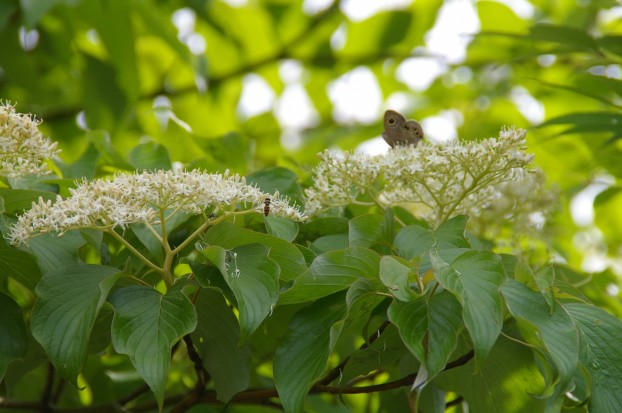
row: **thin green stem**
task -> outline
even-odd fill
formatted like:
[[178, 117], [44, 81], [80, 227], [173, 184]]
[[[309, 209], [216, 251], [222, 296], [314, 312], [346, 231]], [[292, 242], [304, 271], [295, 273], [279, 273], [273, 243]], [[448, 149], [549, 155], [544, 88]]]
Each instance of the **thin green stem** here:
[[173, 260], [175, 255], [172, 251], [169, 244], [166, 223], [165, 211], [161, 208], [159, 212], [160, 218], [160, 223], [162, 231], [162, 237], [161, 241], [164, 251], [164, 259], [162, 276], [167, 288], [170, 288], [173, 284], [173, 278], [171, 273]]
[[105, 231], [122, 244], [146, 265], [161, 275], [163, 273], [163, 269], [158, 266], [152, 262], [142, 254], [128, 242], [122, 237], [113, 230], [115, 229], [109, 229]]

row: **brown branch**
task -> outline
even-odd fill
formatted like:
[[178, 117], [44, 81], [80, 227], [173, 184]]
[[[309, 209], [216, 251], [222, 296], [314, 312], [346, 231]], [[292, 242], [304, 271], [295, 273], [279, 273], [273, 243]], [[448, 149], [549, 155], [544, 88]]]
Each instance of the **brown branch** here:
[[51, 403], [50, 403], [54, 381], [55, 375], [55, 371], [54, 367], [51, 362], [48, 362], [46, 380], [44, 388], [42, 394], [40, 404], [40, 412], [45, 413], [51, 411]]
[[170, 413], [182, 413], [195, 405], [200, 397], [204, 393], [206, 383], [209, 379], [209, 373], [203, 368], [203, 364], [200, 356], [195, 349], [191, 336], [187, 333], [183, 338], [187, 348], [187, 352], [190, 359], [193, 363], [196, 375], [196, 382], [194, 390], [189, 392], [185, 397], [170, 410]]
[[[314, 384], [308, 394], [317, 394], [324, 393], [337, 395], [371, 393], [390, 390], [412, 385], [418, 374], [414, 373], [390, 382], [365, 386], [346, 386], [342, 387]], [[250, 404], [258, 404], [270, 407], [281, 408], [278, 404], [272, 403], [267, 399], [280, 397], [275, 389], [256, 389], [242, 392], [234, 396], [229, 403]], [[136, 391], [115, 403], [107, 405], [65, 409], [51, 409], [50, 411], [57, 413], [105, 413], [115, 409], [119, 405], [133, 399], [132, 395], [139, 392]], [[13, 401], [0, 398], [0, 408], [7, 408], [25, 410], [40, 410], [44, 405], [40, 403]], [[213, 404], [223, 403], [217, 399], [216, 391], [211, 390], [199, 395], [192, 401], [192, 406], [200, 403]], [[459, 367], [469, 362], [474, 357], [474, 351], [472, 350], [446, 365], [443, 371]], [[137, 413], [150, 411], [158, 408], [156, 402], [149, 402], [144, 404], [125, 409]], [[182, 403], [188, 396], [184, 395], [175, 395], [164, 400], [164, 407]], [[462, 401], [461, 397], [447, 403], [453, 405]], [[184, 409], [190, 407], [183, 403]]]

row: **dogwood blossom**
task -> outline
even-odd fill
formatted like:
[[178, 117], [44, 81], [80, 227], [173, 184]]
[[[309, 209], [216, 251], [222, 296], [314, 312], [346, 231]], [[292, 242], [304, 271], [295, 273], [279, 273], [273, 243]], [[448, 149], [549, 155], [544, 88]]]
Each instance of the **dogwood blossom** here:
[[17, 113], [11, 103], [0, 103], [0, 176], [15, 177], [27, 175], [41, 175], [49, 173], [45, 160], [51, 158], [58, 153], [57, 143], [43, 137], [38, 128], [40, 122], [29, 115]]
[[109, 229], [117, 227], [124, 228], [133, 223], [160, 224], [160, 211], [179, 212], [197, 215], [202, 214], [209, 218], [212, 213], [221, 214], [252, 210], [263, 211], [265, 198], [270, 198], [270, 213], [300, 221], [304, 218], [297, 206], [290, 206], [286, 199], [277, 194], [268, 194], [260, 191], [257, 187], [246, 184], [245, 178], [235, 175], [230, 175], [228, 171], [223, 174], [209, 174], [195, 170], [185, 172], [160, 171], [129, 174], [119, 174], [112, 177], [90, 181], [83, 181], [74, 189], [70, 190], [71, 196], [65, 198], [58, 196], [54, 202], [41, 199], [20, 217], [11, 230], [10, 239], [11, 243], [23, 243], [40, 233], [53, 232], [62, 233], [69, 230], [83, 228]]
[[505, 207], [518, 205], [526, 212], [532, 213], [545, 207], [551, 199], [550, 192], [545, 191], [541, 170], [530, 166], [534, 157], [526, 151], [525, 130], [511, 128], [502, 130], [498, 138], [491, 138], [480, 141], [452, 141], [437, 145], [424, 141], [416, 146], [396, 146], [383, 155], [372, 156], [351, 152], [340, 154], [327, 151], [319, 155], [323, 161], [315, 168], [314, 184], [304, 192], [307, 198], [306, 211], [309, 215], [319, 214], [325, 209], [340, 206], [370, 198], [382, 207], [405, 206], [420, 218], [436, 226], [453, 216], [461, 214], [492, 219], [494, 215], [499, 219], [511, 212]]

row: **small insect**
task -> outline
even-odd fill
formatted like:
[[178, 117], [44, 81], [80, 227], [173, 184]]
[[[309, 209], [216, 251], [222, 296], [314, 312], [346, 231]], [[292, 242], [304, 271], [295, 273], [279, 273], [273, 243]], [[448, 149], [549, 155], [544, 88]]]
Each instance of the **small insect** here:
[[216, 213], [212, 212], [211, 214], [210, 212], [209, 219], [214, 219], [216, 217]]
[[392, 147], [399, 145], [416, 145], [424, 138], [424, 134], [421, 125], [417, 122], [413, 120], [407, 120], [404, 116], [397, 112], [392, 110], [387, 110], [384, 115], [384, 127], [385, 131], [381, 135], [387, 143]]
[[264, 201], [264, 216], [268, 217], [270, 210], [271, 199], [268, 196]]

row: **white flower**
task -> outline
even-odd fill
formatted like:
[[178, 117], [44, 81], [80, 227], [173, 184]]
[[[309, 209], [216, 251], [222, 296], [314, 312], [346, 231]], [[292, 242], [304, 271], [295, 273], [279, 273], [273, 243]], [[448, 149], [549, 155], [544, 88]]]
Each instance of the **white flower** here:
[[509, 128], [501, 131], [499, 137], [470, 142], [451, 141], [444, 144], [434, 145], [425, 141], [416, 146], [396, 146], [383, 155], [372, 157], [355, 153], [345, 153], [340, 159], [328, 152], [321, 155], [323, 161], [316, 167], [314, 184], [304, 192], [308, 199], [305, 209], [309, 215], [320, 213], [323, 209], [359, 202], [365, 197], [373, 199], [382, 207], [400, 205], [408, 207], [414, 214], [436, 226], [455, 215], [466, 214], [472, 217], [484, 217], [500, 219], [508, 215], [507, 208], [500, 208], [498, 204], [521, 205], [521, 213], [514, 216], [541, 211], [543, 206], [553, 198], [544, 188], [543, 175], [535, 168], [527, 169], [534, 156], [525, 152], [525, 131]]
[[28, 115], [17, 113], [12, 105], [0, 102], [0, 175], [11, 177], [15, 177], [34, 174], [41, 175], [49, 173], [45, 160], [53, 157], [58, 153], [57, 144], [42, 136], [38, 129], [39, 122]]
[[81, 182], [77, 188], [71, 190], [71, 196], [67, 198], [58, 197], [54, 203], [50, 201], [45, 202], [41, 199], [22, 215], [18, 217], [18, 221], [12, 228], [10, 238], [11, 243], [23, 243], [35, 235], [52, 231], [62, 233], [69, 230], [83, 228], [111, 229], [117, 226], [123, 228], [132, 223], [160, 224], [160, 212], [167, 211], [174, 213], [180, 212], [196, 215], [203, 214], [207, 219], [211, 213], [224, 214], [252, 210], [263, 211], [264, 199], [271, 198], [270, 213], [296, 220], [305, 219], [297, 207], [289, 205], [287, 201], [278, 194], [267, 194], [262, 192], [255, 186], [247, 185], [244, 178], [237, 175], [229, 175], [228, 170], [223, 174], [209, 174], [194, 170], [180, 173], [169, 171], [146, 172], [131, 174], [121, 174], [108, 178]]

